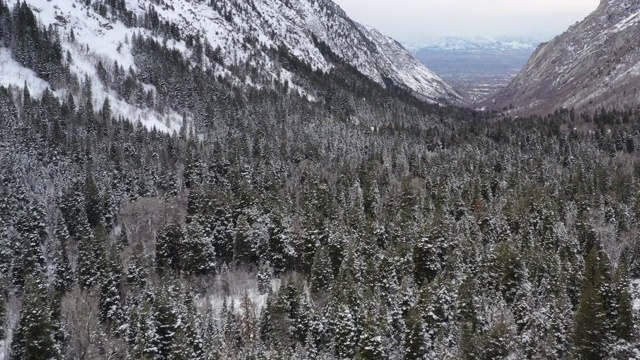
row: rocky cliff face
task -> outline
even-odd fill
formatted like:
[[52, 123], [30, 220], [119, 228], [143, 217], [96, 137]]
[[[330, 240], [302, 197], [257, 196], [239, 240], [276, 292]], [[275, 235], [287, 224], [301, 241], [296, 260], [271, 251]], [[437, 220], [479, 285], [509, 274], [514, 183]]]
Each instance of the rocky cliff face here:
[[480, 104], [489, 108], [500, 109], [508, 108], [515, 113], [548, 113], [560, 108], [574, 108], [578, 110], [592, 110], [601, 106], [621, 108], [637, 105], [640, 101], [638, 90], [640, 82], [640, 3], [636, 0], [602, 0], [598, 8], [586, 18], [549, 42], [540, 45], [534, 53], [525, 67], [506, 89], [500, 92], [491, 99]]

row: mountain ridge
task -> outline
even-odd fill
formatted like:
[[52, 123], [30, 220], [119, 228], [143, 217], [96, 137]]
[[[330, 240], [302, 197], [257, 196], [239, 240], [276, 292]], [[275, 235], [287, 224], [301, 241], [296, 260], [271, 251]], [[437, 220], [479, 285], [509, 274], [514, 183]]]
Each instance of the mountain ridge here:
[[550, 41], [539, 46], [520, 73], [506, 88], [491, 99], [480, 104], [489, 108], [500, 109], [508, 108], [520, 114], [533, 113], [548, 113], [561, 108], [592, 111], [599, 107], [623, 108], [636, 105], [639, 101], [637, 95], [637, 87], [640, 83], [640, 50], [632, 44], [640, 35], [640, 4], [632, 1], [615, 1], [603, 0], [595, 11], [560, 35]]
[[[290, 90], [316, 102], [322, 96], [297, 74], [282, 67], [274, 52], [282, 48], [314, 70], [326, 73], [332, 71], [333, 65], [318, 46], [318, 41], [323, 43], [342, 60], [382, 87], [386, 87], [388, 80], [423, 100], [435, 103], [458, 103], [462, 97], [434, 73], [421, 64], [396, 42], [369, 27], [356, 23], [336, 4], [329, 0], [315, 1], [304, 0], [292, 1], [254, 0], [245, 2], [225, 1], [212, 2], [179, 0], [174, 2], [143, 0], [130, 0], [95, 2], [91, 7], [80, 1], [63, 1], [29, 0], [27, 4], [33, 9], [36, 16], [46, 27], [53, 26], [61, 36], [63, 51], [71, 53], [75, 65], [74, 70], [80, 78], [89, 77], [94, 84], [94, 94], [101, 95], [95, 102], [96, 107], [107, 97], [119, 107], [127, 107], [127, 102], [117, 98], [100, 80], [95, 70], [98, 60], [110, 67], [115, 62], [125, 69], [137, 70], [129, 39], [138, 34], [151, 37], [190, 58], [193, 66], [202, 66], [242, 87], [269, 88], [275, 83], [286, 84]], [[182, 116], [169, 110], [170, 117], [165, 114], [146, 115], [152, 118], [148, 124], [174, 124], [165, 128], [176, 128]], [[237, 73], [243, 68], [252, 69], [249, 76]], [[14, 6], [17, 0], [7, 0], [7, 5]], [[158, 90], [144, 84], [152, 92]]]

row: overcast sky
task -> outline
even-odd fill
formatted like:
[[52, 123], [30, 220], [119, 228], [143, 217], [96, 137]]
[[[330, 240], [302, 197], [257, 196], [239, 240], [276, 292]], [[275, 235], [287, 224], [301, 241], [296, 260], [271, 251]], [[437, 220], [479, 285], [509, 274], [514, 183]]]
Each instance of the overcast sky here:
[[343, 8], [352, 19], [376, 28], [385, 34], [404, 42], [418, 41], [427, 38], [447, 36], [479, 36], [496, 37], [509, 36], [522, 37], [526, 36], [546, 40], [562, 32], [575, 22], [583, 19], [598, 6], [600, 0], [333, 0]]

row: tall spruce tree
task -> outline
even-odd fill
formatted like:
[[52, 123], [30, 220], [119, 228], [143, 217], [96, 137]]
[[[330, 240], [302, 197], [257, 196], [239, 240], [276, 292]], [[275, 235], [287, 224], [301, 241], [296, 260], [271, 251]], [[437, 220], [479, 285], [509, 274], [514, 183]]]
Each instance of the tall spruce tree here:
[[22, 301], [22, 306], [20, 312], [20, 317], [11, 342], [11, 358], [18, 360], [39, 360], [62, 359], [63, 357], [60, 352], [60, 348], [61, 344], [56, 343], [54, 320], [52, 317], [49, 295], [42, 278], [42, 274], [33, 276], [29, 275], [25, 280], [25, 289]]

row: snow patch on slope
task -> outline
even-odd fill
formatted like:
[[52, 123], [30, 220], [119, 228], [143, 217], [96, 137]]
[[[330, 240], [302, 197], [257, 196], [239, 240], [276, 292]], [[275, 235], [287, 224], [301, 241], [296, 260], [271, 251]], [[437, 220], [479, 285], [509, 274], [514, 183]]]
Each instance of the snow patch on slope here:
[[633, 279], [631, 280], [630, 289], [630, 293], [633, 300], [633, 310], [637, 312], [640, 312], [640, 279]]
[[[127, 40], [133, 36], [135, 29], [128, 29], [121, 23], [114, 23], [96, 14], [82, 3], [70, 1], [28, 0], [29, 5], [40, 22], [44, 25], [57, 27], [61, 35], [61, 43], [64, 54], [71, 54], [71, 69], [82, 82], [87, 78], [91, 80], [93, 97], [93, 107], [100, 110], [105, 99], [109, 99], [113, 115], [142, 123], [145, 127], [165, 132], [178, 131], [182, 123], [183, 116], [168, 108], [163, 114], [153, 110], [132, 105], [103, 84], [98, 77], [96, 66], [100, 60], [107, 67], [116, 62], [125, 69], [135, 68], [131, 47]], [[1, 48], [0, 61], [6, 61], [7, 67], [0, 67], [0, 84], [6, 86], [12, 85], [22, 87], [26, 81], [32, 96], [40, 97], [45, 89], [50, 87], [48, 83], [38, 77], [33, 71], [25, 68], [11, 58], [10, 51]], [[66, 89], [57, 89], [53, 93], [61, 100], [69, 95]], [[12, 7], [18, 0], [8, 0], [7, 4]], [[152, 86], [146, 85], [146, 89], [155, 91]], [[75, 40], [71, 40], [71, 32]]]
[[612, 108], [623, 108], [635, 106], [639, 102], [636, 92], [640, 80], [638, 64], [640, 64], [640, 51], [637, 45], [637, 40], [640, 33], [640, 3], [636, 0], [616, 0], [614, 1], [602, 1], [597, 9], [583, 20], [570, 27], [567, 31], [539, 47], [519, 75], [505, 89], [483, 104], [494, 109], [513, 106], [514, 112], [548, 113], [561, 108], [573, 108], [579, 111], [592, 111], [599, 107]]
[[15, 60], [13, 58], [10, 50], [6, 48], [0, 48], [0, 86], [9, 87], [17, 87], [22, 88], [26, 82], [32, 96], [37, 97], [41, 97], [45, 90], [50, 87], [49, 83], [41, 79], [30, 69], [25, 68]]
[[[314, 38], [327, 44], [336, 55], [384, 87], [386, 78], [430, 101], [459, 102], [462, 97], [435, 74], [426, 68], [398, 43], [373, 29], [353, 22], [339, 7], [329, 0], [298, 0], [287, 2], [276, 0], [255, 0], [251, 2], [238, 2], [230, 0], [218, 0], [215, 5], [228, 11], [224, 16], [207, 1], [176, 0], [159, 4], [151, 0], [125, 0], [127, 8], [141, 19], [151, 7], [161, 20], [173, 22], [183, 34], [197, 34], [213, 48], [220, 50], [221, 63], [216, 63], [203, 56], [203, 66], [237, 86], [259, 88], [270, 87], [274, 83], [287, 84], [290, 92], [317, 101], [313, 89], [297, 81], [296, 77], [285, 69], [269, 51], [282, 47], [315, 70], [328, 73], [333, 67], [316, 45]], [[71, 54], [71, 68], [81, 81], [91, 80], [94, 97], [94, 108], [100, 108], [104, 99], [109, 98], [115, 116], [122, 116], [165, 131], [176, 131], [182, 122], [182, 116], [168, 109], [159, 112], [128, 105], [128, 99], [122, 99], [99, 81], [96, 68], [99, 61], [108, 69], [116, 62], [125, 69], [136, 69], [130, 41], [134, 34], [151, 37], [180, 52], [195, 65], [192, 52], [183, 40], [163, 39], [143, 28], [128, 28], [121, 22], [111, 17], [110, 10], [104, 18], [81, 0], [26, 0], [43, 26], [55, 26], [61, 35], [63, 52]], [[234, 70], [248, 65], [260, 69], [263, 81], [248, 76], [241, 79], [234, 75]], [[8, 6], [14, 6], [19, 0], [7, 0]], [[142, 84], [155, 94], [155, 88]]]
[[614, 27], [614, 31], [618, 32], [626, 29], [639, 23], [640, 21], [640, 11], [629, 16], [621, 21]]

